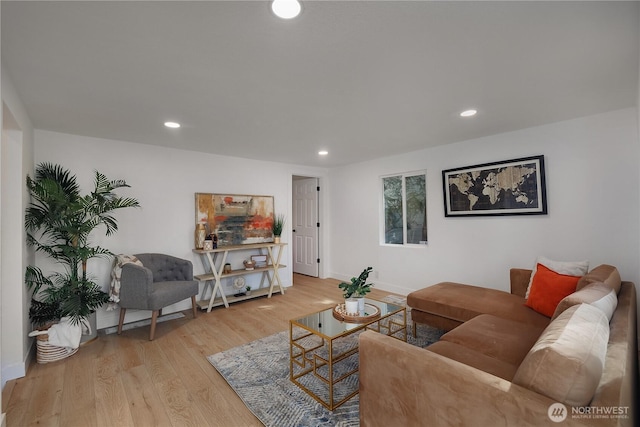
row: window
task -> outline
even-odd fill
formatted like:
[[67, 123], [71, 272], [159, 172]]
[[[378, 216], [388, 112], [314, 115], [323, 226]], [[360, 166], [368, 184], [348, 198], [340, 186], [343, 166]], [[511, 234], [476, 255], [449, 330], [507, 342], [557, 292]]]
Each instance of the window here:
[[416, 172], [382, 177], [383, 203], [383, 244], [425, 244], [427, 240], [426, 201], [426, 172]]

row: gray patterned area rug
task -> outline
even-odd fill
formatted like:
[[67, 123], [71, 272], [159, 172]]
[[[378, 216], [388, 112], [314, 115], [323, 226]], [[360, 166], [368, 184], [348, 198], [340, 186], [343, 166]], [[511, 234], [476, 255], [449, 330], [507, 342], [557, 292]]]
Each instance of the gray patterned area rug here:
[[[289, 330], [278, 333], [223, 352], [208, 356], [208, 360], [225, 379], [255, 416], [267, 427], [359, 426], [359, 400], [357, 395], [332, 411], [326, 409], [309, 395], [289, 380]], [[417, 340], [413, 338], [409, 311], [407, 311], [408, 323], [408, 343], [418, 346], [424, 347], [440, 339], [443, 331], [423, 325], [419, 327]], [[357, 353], [348, 362], [353, 368], [358, 365]], [[354, 380], [357, 387], [357, 375], [353, 375], [352, 388]], [[335, 394], [341, 392], [338, 386]], [[389, 301], [396, 304], [401, 301]]]

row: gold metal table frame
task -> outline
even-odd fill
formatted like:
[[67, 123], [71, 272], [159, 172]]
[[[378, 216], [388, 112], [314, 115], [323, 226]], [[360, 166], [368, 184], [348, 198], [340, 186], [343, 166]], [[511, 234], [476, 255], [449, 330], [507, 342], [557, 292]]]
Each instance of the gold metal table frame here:
[[[405, 307], [390, 303], [367, 298], [366, 302], [380, 308], [380, 316], [358, 323], [350, 323], [336, 319], [333, 315], [333, 307], [309, 314], [301, 318], [289, 320], [290, 348], [290, 380], [329, 410], [333, 410], [346, 402], [359, 392], [358, 383], [354, 376], [358, 374], [358, 364], [353, 368], [348, 368], [348, 362], [358, 354], [357, 334], [365, 330], [373, 330], [407, 342], [407, 320]], [[335, 386], [342, 382], [345, 389], [336, 397]], [[308, 385], [314, 384], [314, 390]]]

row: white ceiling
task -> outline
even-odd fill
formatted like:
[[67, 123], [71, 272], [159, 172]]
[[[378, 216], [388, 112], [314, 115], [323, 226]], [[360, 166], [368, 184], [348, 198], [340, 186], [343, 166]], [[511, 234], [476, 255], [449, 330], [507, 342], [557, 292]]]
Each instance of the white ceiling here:
[[[1, 1], [1, 45], [3, 63], [36, 128], [68, 133], [222, 154], [316, 166], [340, 165], [637, 105], [639, 2], [543, 2], [306, 1], [300, 17], [287, 22], [271, 15], [268, 1], [17, 2]], [[461, 119], [458, 112], [473, 106], [480, 111], [475, 118]], [[180, 130], [168, 130], [161, 123], [170, 119], [183, 123]], [[316, 153], [323, 148], [331, 153], [322, 159]]]

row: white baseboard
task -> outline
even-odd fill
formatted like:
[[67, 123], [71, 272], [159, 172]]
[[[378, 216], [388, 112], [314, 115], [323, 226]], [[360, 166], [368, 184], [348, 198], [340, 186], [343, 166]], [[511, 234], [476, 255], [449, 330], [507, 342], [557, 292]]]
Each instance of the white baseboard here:
[[[150, 325], [152, 320], [148, 319], [144, 319], [133, 322], [124, 324], [122, 330], [127, 330]], [[177, 319], [185, 317], [182, 312], [176, 312], [170, 314], [164, 315], [157, 318], [157, 324], [165, 321]], [[109, 328], [100, 329], [98, 332], [99, 335], [103, 335], [112, 334], [117, 332], [117, 326], [107, 327]]]
[[6, 427], [6, 414], [4, 413], [3, 412], [0, 416], [0, 427]]
[[25, 377], [26, 373], [26, 367], [28, 366], [26, 361], [22, 362], [16, 363], [6, 366], [3, 366], [1, 371], [2, 383], [2, 389], [4, 389], [6, 382], [12, 380], [20, 378]]

